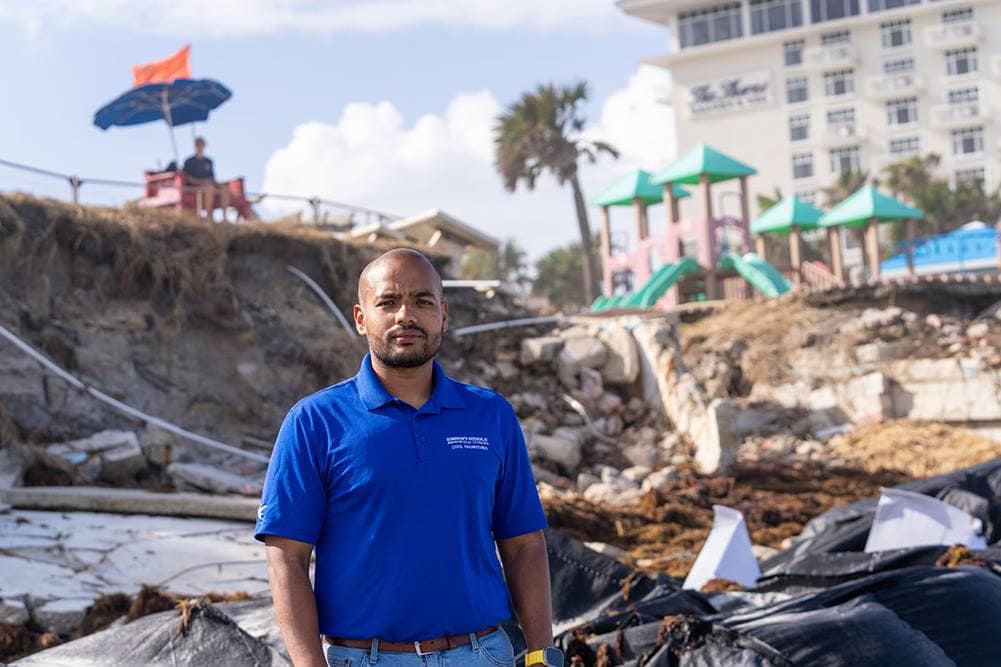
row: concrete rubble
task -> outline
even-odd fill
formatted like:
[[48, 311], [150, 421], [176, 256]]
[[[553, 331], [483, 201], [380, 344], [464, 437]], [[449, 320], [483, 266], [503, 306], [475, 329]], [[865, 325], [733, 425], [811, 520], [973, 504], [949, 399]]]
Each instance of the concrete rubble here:
[[248, 522], [156, 516], [77, 512], [70, 513], [18, 510], [0, 515], [0, 540], [4, 545], [0, 560], [1, 615], [7, 623], [30, 621], [47, 632], [68, 636], [80, 623], [85, 613], [102, 594], [121, 593], [134, 595], [145, 585], [156, 585], [194, 597], [209, 592], [226, 593], [244, 592], [254, 596], [267, 593], [266, 570], [263, 559], [263, 546], [252, 539]]
[[[520, 421], [550, 524], [631, 567], [683, 578], [712, 525], [714, 503], [733, 507], [745, 515], [753, 550], [759, 560], [780, 550], [815, 516], [919, 476], [936, 475], [1001, 455], [1001, 293], [862, 291], [834, 297], [794, 297], [685, 312], [566, 317], [561, 323], [493, 331], [446, 340], [439, 361], [457, 379], [493, 388], [510, 401]], [[262, 549], [249, 538], [265, 466], [238, 454], [267, 455], [281, 417], [295, 399], [353, 373], [365, 349], [330, 325], [330, 314], [287, 275], [288, 255], [317, 276], [336, 266], [326, 281], [337, 304], [351, 303], [350, 280], [375, 252], [367, 247], [326, 246], [311, 237], [266, 236], [248, 227], [221, 241], [213, 229], [142, 237], [137, 257], [171, 257], [183, 285], [172, 291], [157, 283], [126, 291], [138, 278], [100, 255], [77, 252], [87, 239], [31, 228], [25, 221], [80, 217], [76, 207], [43, 216], [43, 204], [0, 198], [0, 224], [15, 218], [35, 243], [21, 248], [44, 271], [62, 280], [22, 280], [16, 248], [0, 245], [0, 310], [21, 315], [19, 333], [54, 360], [122, 400], [244, 450], [236, 455], [207, 450], [155, 426], [97, 409], [87, 397], [43, 373], [15, 350], [0, 348], [0, 623], [72, 637], [96, 599], [105, 594], [135, 595], [145, 583], [183, 594], [221, 592], [267, 594]], [[522, 314], [512, 302], [457, 293], [449, 302], [454, 323], [480, 323]], [[100, 288], [73, 291], [63, 287], [87, 277]]]

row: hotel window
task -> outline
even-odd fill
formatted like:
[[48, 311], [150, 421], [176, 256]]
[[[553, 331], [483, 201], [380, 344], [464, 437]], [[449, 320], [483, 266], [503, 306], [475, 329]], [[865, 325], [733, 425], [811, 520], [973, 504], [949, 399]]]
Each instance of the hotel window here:
[[808, 101], [808, 85], [806, 76], [786, 79], [787, 104], [791, 104]]
[[979, 112], [979, 90], [976, 86], [967, 88], [955, 89], [947, 92], [947, 101], [950, 106], [957, 107], [963, 107], [963, 111], [971, 115], [977, 115]]
[[813, 158], [812, 153], [796, 153], [792, 155], [792, 163], [793, 179], [801, 179], [813, 177]]
[[983, 127], [971, 127], [954, 130], [952, 132], [952, 137], [953, 151], [954, 155], [961, 155], [974, 154], [982, 152], [984, 148]]
[[921, 0], [868, 0], [868, 11], [873, 12], [894, 9], [910, 5], [920, 4]]
[[803, 60], [803, 51], [805, 44], [804, 40], [796, 40], [785, 42], [783, 46], [784, 54], [784, 64], [787, 66], [794, 66], [802, 64]]
[[743, 36], [742, 29], [741, 4], [738, 2], [719, 5], [705, 9], [678, 13], [678, 25], [681, 47], [685, 48], [737, 38]]
[[913, 58], [903, 58], [899, 59], [888, 60], [883, 62], [882, 69], [884, 74], [902, 74], [915, 72], [915, 62]]
[[941, 22], [944, 24], [965, 22], [973, 20], [974, 16], [974, 12], [972, 7], [966, 7], [952, 10], [944, 11], [941, 16]]
[[911, 23], [910, 18], [882, 23], [880, 24], [881, 44], [884, 49], [896, 48], [910, 44], [912, 41], [912, 36]]
[[750, 0], [751, 30], [752, 34], [759, 34], [803, 25], [801, 0]]
[[860, 172], [860, 161], [859, 148], [855, 146], [831, 150], [830, 155], [830, 161], [831, 171], [836, 174], [846, 172]]
[[860, 14], [860, 4], [859, 0], [810, 0], [812, 22], [816, 23], [839, 19], [851, 16], [856, 16]]
[[789, 121], [790, 141], [794, 142], [807, 140], [809, 136], [809, 115], [798, 115], [790, 117]]
[[920, 155], [920, 141], [919, 137], [904, 137], [889, 140], [889, 152], [893, 155], [902, 158]]
[[830, 46], [846, 44], [851, 44], [851, 39], [850, 32], [846, 30], [840, 31], [821, 34], [821, 46], [825, 47]]
[[848, 137], [856, 135], [856, 122], [855, 109], [850, 107], [848, 108], [838, 109], [829, 111], [826, 113], [828, 133], [834, 136], [841, 137]]
[[852, 69], [848, 69], [824, 73], [824, 80], [825, 94], [827, 97], [849, 95], [854, 93], [854, 75]]
[[971, 182], [977, 182], [982, 186], [986, 179], [986, 172], [984, 167], [973, 167], [964, 169], [956, 170], [955, 175], [955, 179], [956, 183]]
[[958, 76], [978, 71], [977, 50], [975, 46], [959, 49], [949, 50], [945, 53], [947, 69], [947, 75], [952, 76]]
[[917, 122], [918, 118], [917, 97], [909, 97], [890, 100], [886, 102], [887, 118], [887, 123], [892, 126], [901, 125]]
[[796, 197], [805, 202], [811, 204], [815, 204], [816, 200], [816, 192], [812, 190], [806, 191], [800, 191], [795, 193]]

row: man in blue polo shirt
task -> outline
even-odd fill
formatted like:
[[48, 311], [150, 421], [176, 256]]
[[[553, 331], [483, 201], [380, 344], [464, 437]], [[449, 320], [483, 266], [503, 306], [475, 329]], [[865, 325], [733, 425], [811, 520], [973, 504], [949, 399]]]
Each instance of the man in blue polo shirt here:
[[[314, 667], [386, 662], [388, 667], [462, 666], [501, 667], [513, 665], [513, 648], [499, 624], [513, 615], [509, 596], [528, 643], [527, 663], [562, 667], [562, 655], [553, 645], [548, 560], [542, 530], [546, 525], [520, 427], [511, 406], [495, 392], [451, 380], [434, 360], [449, 318], [440, 277], [424, 255], [409, 249], [394, 249], [375, 259], [361, 274], [354, 317], [357, 330], [368, 338], [369, 350], [356, 376], [303, 399], [292, 408], [281, 427], [270, 462], [254, 537], [265, 542], [271, 589], [284, 640], [295, 665]], [[316, 548], [315, 587], [309, 581], [310, 554]]]

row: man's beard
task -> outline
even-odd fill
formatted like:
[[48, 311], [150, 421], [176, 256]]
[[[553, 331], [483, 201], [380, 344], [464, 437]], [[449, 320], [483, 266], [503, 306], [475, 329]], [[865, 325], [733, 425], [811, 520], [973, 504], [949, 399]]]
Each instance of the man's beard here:
[[[434, 358], [440, 346], [442, 339], [442, 332], [431, 338], [423, 328], [417, 327], [407, 327], [407, 328], [391, 330], [384, 339], [370, 337], [369, 341], [371, 352], [383, 365], [393, 368], [413, 368], [421, 366]], [[404, 331], [417, 331], [424, 335], [423, 345], [409, 347], [402, 350], [393, 350], [393, 336], [400, 334]]]

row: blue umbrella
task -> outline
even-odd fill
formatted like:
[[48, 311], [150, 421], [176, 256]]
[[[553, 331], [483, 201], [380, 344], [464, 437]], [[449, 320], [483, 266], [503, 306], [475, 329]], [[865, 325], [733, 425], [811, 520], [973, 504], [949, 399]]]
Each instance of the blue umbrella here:
[[104, 130], [112, 126], [127, 126], [162, 120], [169, 126], [175, 160], [179, 160], [173, 127], [184, 124], [206, 120], [210, 112], [231, 97], [231, 92], [219, 82], [208, 79], [177, 79], [168, 84], [159, 83], [146, 85], [132, 89], [97, 111], [94, 117], [94, 124]]

